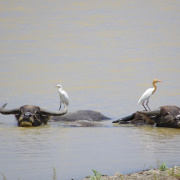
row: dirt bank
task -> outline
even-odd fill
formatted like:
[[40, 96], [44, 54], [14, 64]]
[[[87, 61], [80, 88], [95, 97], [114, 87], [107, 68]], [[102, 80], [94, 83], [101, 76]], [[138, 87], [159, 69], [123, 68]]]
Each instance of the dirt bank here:
[[[174, 166], [176, 167], [170, 168], [166, 169], [168, 170], [162, 171], [161, 171], [158, 169], [143, 170], [143, 171], [135, 173], [125, 175], [121, 174], [118, 172], [116, 173], [112, 176], [102, 175], [100, 180], [180, 180], [180, 167]], [[87, 177], [82, 180], [90, 180], [93, 178]], [[97, 179], [92, 179], [95, 180]]]

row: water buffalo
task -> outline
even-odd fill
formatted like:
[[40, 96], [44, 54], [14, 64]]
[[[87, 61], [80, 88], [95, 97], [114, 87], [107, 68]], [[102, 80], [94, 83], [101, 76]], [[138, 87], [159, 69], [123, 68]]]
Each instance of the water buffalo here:
[[167, 127], [176, 128], [180, 128], [180, 108], [176, 106], [163, 106], [158, 109], [153, 111], [138, 111], [129, 116], [125, 117], [115, 121], [112, 122], [114, 123], [118, 123], [120, 124], [127, 123], [127, 122], [132, 124], [141, 125], [147, 124], [150, 125], [155, 125], [158, 127]]
[[67, 107], [65, 106], [64, 110], [58, 111], [51, 111], [43, 109], [39, 108], [41, 107], [30, 105], [25, 105], [19, 108], [11, 109], [5, 109], [5, 107], [7, 104], [6, 102], [0, 109], [0, 113], [6, 115], [14, 114], [17, 120], [18, 124], [18, 126], [39, 126], [43, 123], [44, 124], [46, 124], [48, 120], [49, 120], [51, 116], [61, 116], [67, 113]]
[[99, 112], [90, 110], [80, 110], [73, 112], [69, 112], [66, 114], [62, 116], [53, 116], [52, 115], [51, 120], [65, 122], [66, 127], [67, 126], [80, 127], [99, 127], [103, 126], [102, 124], [98, 123], [99, 121], [106, 120], [110, 119], [110, 118], [105, 116]]
[[73, 112], [69, 112], [66, 114], [62, 116], [54, 117], [50, 118], [57, 121], [73, 121], [82, 120], [95, 121], [99, 121], [109, 119], [111, 118], [105, 116], [99, 112], [90, 110], [80, 110]]

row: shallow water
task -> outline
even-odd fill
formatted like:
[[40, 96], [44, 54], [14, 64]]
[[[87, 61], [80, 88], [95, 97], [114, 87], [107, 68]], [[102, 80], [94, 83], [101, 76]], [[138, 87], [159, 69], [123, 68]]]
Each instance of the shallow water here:
[[[164, 82], [159, 83], [157, 91], [152, 97], [149, 104], [152, 109], [165, 105], [180, 105], [180, 85], [177, 81], [180, 77], [180, 38], [179, 34], [180, 28], [180, 22], [179, 1], [163, 1], [159, 0], [141, 1], [88, 1], [31, 1], [27, 2], [19, 0], [0, 2], [0, 64], [0, 89], [1, 95], [0, 100], [1, 104], [8, 102], [7, 108], [19, 107], [26, 104], [31, 104], [56, 111], [59, 106], [58, 90], [53, 87], [60, 82], [70, 97], [69, 111], [84, 109], [97, 110], [113, 119], [122, 117], [143, 108], [136, 103], [145, 90], [150, 87], [153, 79], [158, 78]], [[109, 121], [103, 122], [107, 127], [89, 128], [80, 128], [64, 127], [58, 122], [51, 122], [47, 125], [35, 128], [23, 128], [17, 127], [15, 119], [12, 115], [6, 116], [0, 115], [0, 172], [5, 174], [8, 180], [13, 179], [52, 179], [53, 173], [53, 167], [55, 167], [58, 179], [67, 180], [72, 178], [78, 180], [92, 173], [91, 169], [95, 169], [105, 174], [111, 175], [118, 171], [122, 173], [128, 173], [156, 166], [166, 161], [168, 166], [180, 165], [179, 153], [180, 145], [180, 131], [176, 129], [148, 127], [115, 126]]]

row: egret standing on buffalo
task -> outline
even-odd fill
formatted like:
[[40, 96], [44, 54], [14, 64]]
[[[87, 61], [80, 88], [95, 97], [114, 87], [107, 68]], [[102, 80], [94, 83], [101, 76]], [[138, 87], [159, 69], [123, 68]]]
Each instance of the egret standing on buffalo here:
[[138, 104], [142, 104], [147, 112], [146, 106], [145, 108], [144, 103], [146, 101], [148, 102], [146, 104], [150, 111], [150, 109], [148, 105], [149, 100], [152, 95], [153, 95], [157, 88], [156, 83], [159, 82], [163, 82], [157, 79], [154, 79], [152, 84], [153, 84], [154, 87], [152, 88], [147, 89], [143, 94], [140, 99], [139, 98]]
[[59, 111], [61, 108], [61, 103], [64, 104], [64, 107], [69, 105], [69, 98], [67, 93], [63, 90], [61, 85], [59, 83], [58, 85], [54, 86], [58, 88], [60, 99], [60, 106]]

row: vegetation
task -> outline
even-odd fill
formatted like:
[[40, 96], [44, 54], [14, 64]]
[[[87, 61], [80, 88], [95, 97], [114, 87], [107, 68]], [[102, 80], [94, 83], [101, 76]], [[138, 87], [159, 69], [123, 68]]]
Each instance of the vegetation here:
[[[52, 176], [53, 180], [57, 180], [56, 170], [54, 166], [53, 169], [53, 178]], [[3, 178], [3, 180], [7, 180], [6, 176], [2, 173], [1, 174]]]
[[169, 169], [166, 164], [166, 162], [165, 162], [162, 164], [161, 165], [159, 169], [161, 171], [167, 171], [165, 170]]
[[1, 174], [3, 178], [3, 180], [7, 180], [6, 176], [2, 173]]
[[139, 179], [154, 180], [158, 180], [165, 179], [172, 180], [176, 179], [176, 178], [180, 180], [180, 167], [174, 166], [171, 168], [167, 168], [169, 167], [165, 164], [167, 163], [165, 162], [160, 165], [158, 164], [158, 168], [153, 169], [152, 166], [149, 170], [145, 170], [138, 172], [134, 173], [125, 175], [118, 173], [119, 172], [116, 173], [112, 176], [103, 175], [103, 179], [101, 173], [99, 173], [95, 170], [93, 170], [94, 174], [94, 176], [91, 176], [87, 177], [84, 179], [82, 180], [111, 180], [115, 179], [120, 180]]
[[159, 169], [161, 171], [167, 171], [165, 170], [170, 169], [166, 166], [166, 162], [165, 162], [162, 164], [161, 165]]
[[90, 180], [103, 180], [101, 173], [102, 172], [99, 173], [95, 170], [92, 169], [93, 173], [94, 171], [94, 176], [92, 175], [90, 176]]
[[168, 172], [170, 176], [176, 177], [176, 178], [180, 179], [180, 169], [178, 169], [174, 166], [171, 168], [170, 168]]
[[56, 170], [54, 166], [53, 169], [53, 180], [57, 180]]
[[[94, 174], [94, 175], [89, 176], [84, 179], [88, 180], [110, 180], [115, 179], [124, 180], [128, 180], [132, 178], [133, 179], [142, 179], [153, 180], [167, 179], [169, 180], [175, 178], [180, 179], [180, 167], [174, 166], [172, 168], [168, 168], [166, 164], [166, 162], [163, 162], [158, 169], [143, 170], [143, 171], [127, 175], [124, 175], [117, 173], [113, 176], [109, 176], [103, 175], [95, 170], [92, 170]], [[52, 180], [56, 180], [58, 179], [57, 177], [56, 170], [53, 166], [53, 173]], [[3, 180], [7, 180], [6, 176], [2, 173], [1, 172], [2, 178]]]

